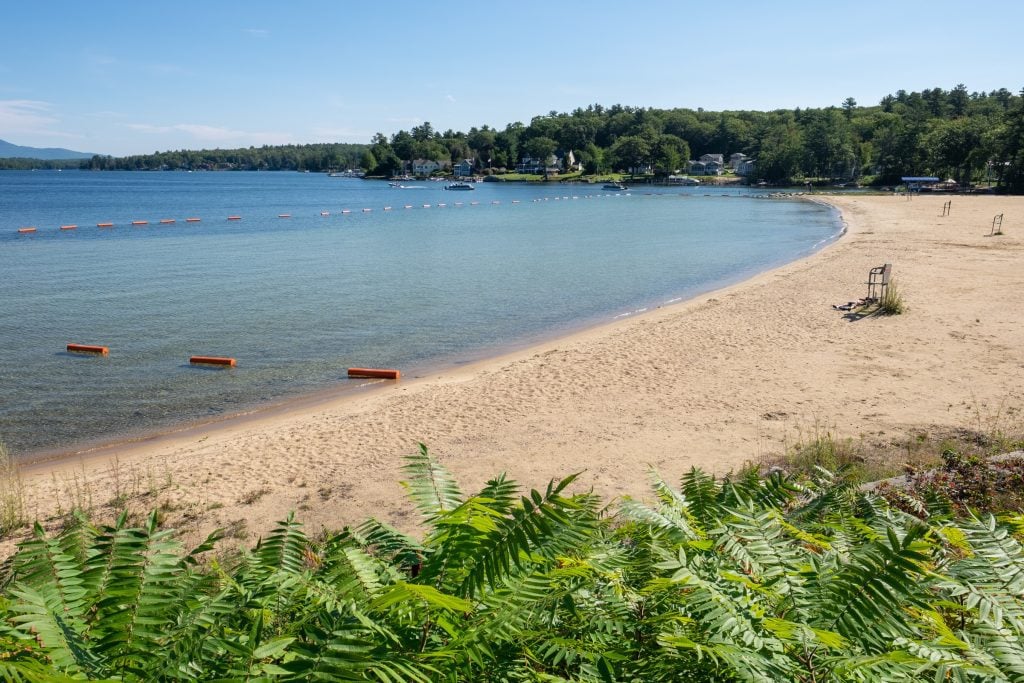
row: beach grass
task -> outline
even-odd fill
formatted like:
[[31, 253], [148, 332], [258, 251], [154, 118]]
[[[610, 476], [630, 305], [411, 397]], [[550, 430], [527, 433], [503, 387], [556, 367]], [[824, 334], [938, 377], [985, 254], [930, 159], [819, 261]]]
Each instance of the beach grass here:
[[0, 539], [15, 530], [20, 528], [27, 524], [27, 517], [24, 481], [21, 476], [20, 470], [11, 457], [5, 445], [0, 441]]

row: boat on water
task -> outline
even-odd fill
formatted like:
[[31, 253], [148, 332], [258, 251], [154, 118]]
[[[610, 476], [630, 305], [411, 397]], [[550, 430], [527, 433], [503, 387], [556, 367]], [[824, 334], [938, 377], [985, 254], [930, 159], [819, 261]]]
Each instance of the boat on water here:
[[630, 189], [623, 184], [619, 183], [607, 183], [603, 185], [603, 189], [607, 190], [620, 191], [624, 191]]
[[456, 182], [445, 186], [445, 190], [468, 191], [475, 190], [475, 187], [471, 184], [463, 182]]

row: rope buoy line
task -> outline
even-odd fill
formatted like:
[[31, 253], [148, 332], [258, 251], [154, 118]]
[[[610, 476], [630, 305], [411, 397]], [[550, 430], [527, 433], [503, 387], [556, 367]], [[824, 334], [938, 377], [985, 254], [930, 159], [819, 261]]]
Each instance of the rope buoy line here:
[[[583, 199], [630, 196], [632, 193], [618, 193], [616, 194], [601, 194], [565, 197], [554, 197], [555, 202], [562, 199]], [[459, 201], [451, 204], [444, 203], [428, 204], [422, 204], [422, 209], [439, 208], [445, 208], [449, 206], [460, 207], [467, 206], [464, 202]], [[33, 226], [27, 226], [16, 229], [18, 234], [35, 234], [39, 230]], [[129, 225], [137, 227], [149, 225], [151, 221], [143, 219], [129, 221]], [[73, 223], [60, 225], [58, 230], [65, 231], [75, 231], [79, 226]], [[116, 224], [112, 221], [96, 222], [96, 228], [114, 228]], [[157, 221], [161, 225], [171, 225], [177, 223], [178, 219], [164, 218]], [[198, 223], [203, 220], [199, 217], [186, 217], [183, 222], [190, 223]], [[228, 215], [225, 220], [232, 221], [242, 221], [242, 215]], [[276, 215], [279, 219], [293, 218], [293, 213], [281, 213]], [[339, 214], [346, 215], [352, 214], [353, 210], [349, 208], [342, 208]], [[331, 212], [327, 210], [319, 211], [319, 216], [326, 217], [331, 216]], [[534, 198], [532, 202], [550, 201], [550, 196], [541, 198]], [[492, 200], [489, 205], [496, 206], [503, 205], [500, 200]], [[367, 207], [361, 209], [361, 213], [371, 213], [375, 209]], [[480, 206], [480, 201], [470, 201], [468, 206]], [[417, 208], [410, 204], [406, 204], [401, 208], [412, 209]], [[393, 206], [382, 206], [383, 211], [391, 211]], [[510, 204], [520, 204], [522, 200], [514, 199]]]

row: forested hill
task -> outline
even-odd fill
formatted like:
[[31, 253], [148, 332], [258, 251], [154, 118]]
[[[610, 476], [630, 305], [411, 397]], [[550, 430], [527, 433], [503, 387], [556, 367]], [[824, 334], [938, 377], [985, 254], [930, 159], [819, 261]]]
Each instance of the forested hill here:
[[760, 111], [721, 111], [592, 105], [566, 113], [552, 112], [534, 117], [529, 124], [514, 121], [501, 130], [483, 126], [464, 132], [434, 130], [429, 122], [388, 136], [378, 133], [368, 145], [348, 144], [291, 145], [230, 150], [181, 151], [117, 158], [96, 156], [81, 165], [90, 169], [215, 169], [324, 171], [360, 167], [375, 175], [391, 175], [412, 159], [434, 160], [444, 164], [470, 159], [476, 173], [512, 170], [523, 157], [538, 159], [567, 158], [569, 151], [589, 174], [638, 168], [658, 176], [685, 169], [687, 160], [706, 154], [744, 154], [754, 160], [750, 180], [778, 183], [818, 179], [839, 179], [891, 185], [905, 175], [935, 175], [965, 183], [987, 181], [1009, 191], [1024, 192], [1024, 91], [1017, 95], [1006, 89], [971, 93], [962, 83], [949, 90], [936, 88], [915, 92], [899, 91], [865, 107], [852, 98], [825, 108]]
[[160, 152], [150, 155], [138, 155], [122, 157], [96, 156], [82, 163], [82, 168], [92, 170], [263, 170], [324, 171], [354, 168], [358, 166], [368, 145], [339, 143], [319, 144], [268, 146], [221, 150], [223, 149], [191, 151], [187, 150]]

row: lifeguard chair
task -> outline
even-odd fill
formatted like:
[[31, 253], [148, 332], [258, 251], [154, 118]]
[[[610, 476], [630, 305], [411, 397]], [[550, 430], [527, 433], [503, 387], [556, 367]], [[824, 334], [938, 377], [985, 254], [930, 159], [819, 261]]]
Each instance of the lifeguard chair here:
[[892, 263], [887, 263], [883, 265], [871, 268], [869, 272], [867, 299], [871, 300], [878, 300], [885, 294], [891, 278], [892, 268]]

